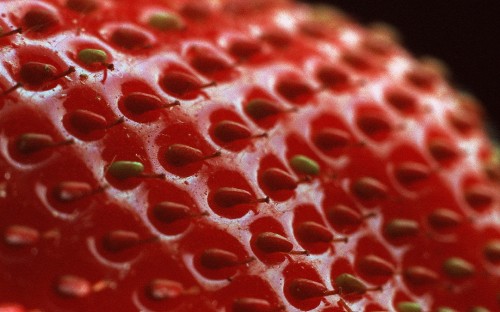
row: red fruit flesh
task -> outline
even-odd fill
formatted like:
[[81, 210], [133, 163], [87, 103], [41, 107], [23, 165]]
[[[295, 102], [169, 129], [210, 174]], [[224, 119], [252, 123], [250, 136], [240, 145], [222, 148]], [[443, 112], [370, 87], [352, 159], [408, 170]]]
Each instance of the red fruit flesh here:
[[229, 311], [234, 312], [331, 311], [498, 311], [500, 307], [500, 187], [498, 154], [482, 128], [480, 110], [474, 100], [451, 87], [436, 69], [409, 56], [386, 31], [363, 28], [335, 9], [315, 8], [285, 0], [160, 1], [37, 0], [0, 2], [0, 272], [0, 311]]

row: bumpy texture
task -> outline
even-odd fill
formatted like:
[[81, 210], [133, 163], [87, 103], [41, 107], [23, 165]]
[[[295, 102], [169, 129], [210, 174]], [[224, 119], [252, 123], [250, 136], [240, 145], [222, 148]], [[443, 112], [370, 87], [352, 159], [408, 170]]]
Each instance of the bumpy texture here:
[[231, 311], [235, 312], [332, 311], [499, 311], [500, 305], [499, 161], [482, 128], [481, 111], [474, 99], [449, 86], [436, 62], [418, 61], [398, 46], [389, 29], [379, 26], [365, 29], [333, 9], [313, 8], [287, 1], [48, 0], [44, 1], [0, 1], [0, 311]]

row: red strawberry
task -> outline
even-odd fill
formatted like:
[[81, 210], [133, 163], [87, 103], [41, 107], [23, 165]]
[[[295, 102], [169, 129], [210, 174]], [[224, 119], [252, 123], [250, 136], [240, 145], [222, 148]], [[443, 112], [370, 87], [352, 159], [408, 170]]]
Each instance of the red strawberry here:
[[185, 1], [38, 0], [0, 2], [0, 311], [231, 311], [235, 312], [332, 311], [498, 311], [500, 307], [500, 271], [499, 159], [482, 128], [481, 110], [474, 100], [449, 86], [436, 66], [415, 60], [397, 44], [386, 30], [363, 28], [333, 9], [317, 9], [287, 1]]

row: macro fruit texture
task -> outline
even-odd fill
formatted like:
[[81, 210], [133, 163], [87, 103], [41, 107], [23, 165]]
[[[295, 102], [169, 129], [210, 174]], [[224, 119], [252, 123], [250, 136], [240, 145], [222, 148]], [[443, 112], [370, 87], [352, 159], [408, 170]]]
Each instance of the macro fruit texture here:
[[483, 130], [481, 107], [473, 98], [450, 87], [436, 62], [415, 59], [398, 45], [390, 29], [381, 25], [366, 29], [332, 8], [306, 6], [289, 1], [189, 1], [48, 0], [42, 1], [2, 1], [0, 12], [0, 311], [231, 311], [236, 312], [333, 311], [498, 311], [500, 304], [499, 156]]

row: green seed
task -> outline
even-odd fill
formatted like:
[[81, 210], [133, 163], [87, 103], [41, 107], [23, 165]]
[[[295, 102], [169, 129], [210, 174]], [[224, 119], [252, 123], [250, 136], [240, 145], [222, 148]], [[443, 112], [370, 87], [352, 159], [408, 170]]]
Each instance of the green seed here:
[[121, 180], [141, 175], [144, 170], [144, 166], [142, 163], [133, 161], [116, 161], [109, 166], [108, 171], [111, 175], [117, 179]]
[[455, 312], [457, 311], [451, 308], [445, 307], [441, 307], [439, 308], [438, 308], [436, 312]]
[[367, 291], [367, 287], [358, 279], [352, 275], [347, 273], [345, 273], [340, 275], [335, 279], [335, 283], [342, 293], [349, 294], [355, 293], [358, 294], [363, 294]]
[[448, 276], [455, 278], [464, 278], [474, 274], [475, 270], [474, 266], [470, 263], [461, 258], [453, 257], [445, 261], [443, 265], [443, 269]]
[[103, 63], [107, 60], [107, 55], [105, 51], [97, 49], [84, 49], [78, 52], [78, 59], [84, 63], [88, 65], [95, 63]]
[[178, 16], [170, 13], [165, 12], [161, 12], [159, 13], [154, 13], [154, 14], [150, 16], [148, 21], [149, 25], [153, 27], [163, 31], [168, 30], [183, 29], [184, 25], [181, 20]]
[[397, 306], [397, 311], [400, 312], [422, 312], [422, 310], [419, 304], [415, 302], [400, 302]]
[[297, 155], [290, 159], [290, 164], [294, 170], [298, 171], [297, 172], [309, 175], [316, 175], [319, 173], [320, 169], [319, 164], [315, 161], [303, 155]]

